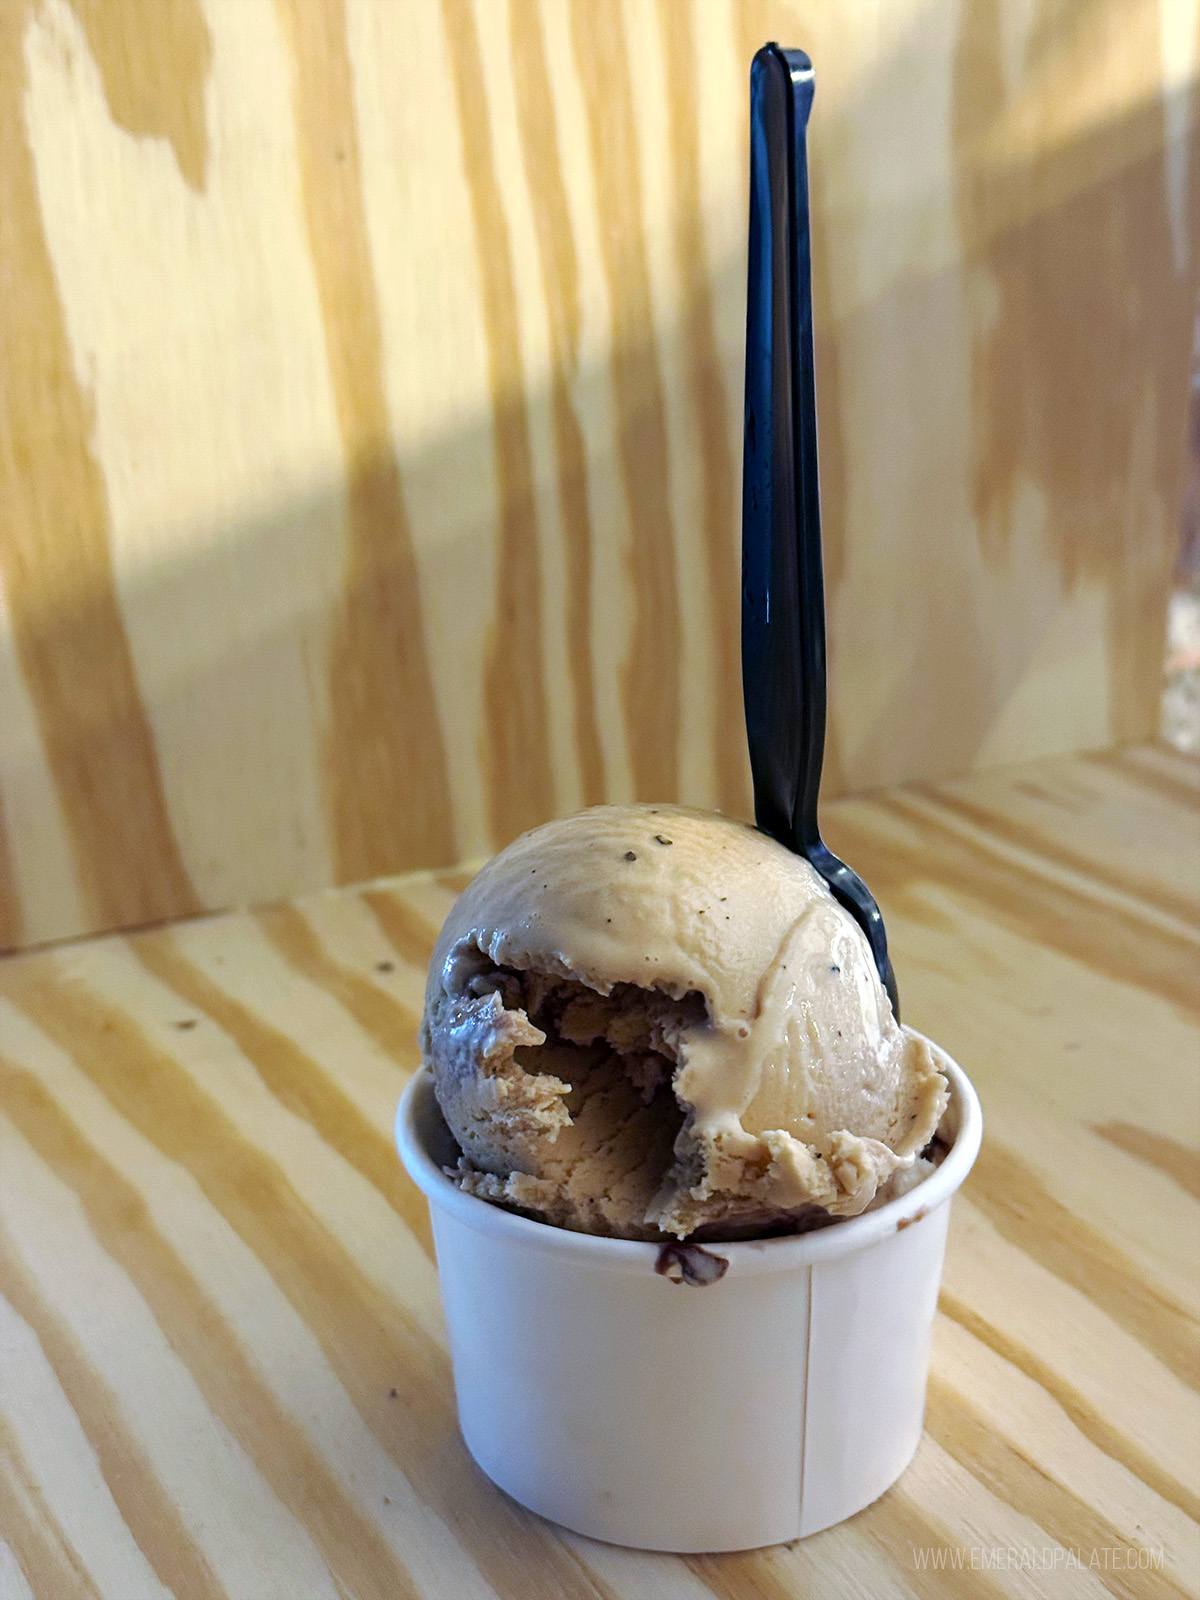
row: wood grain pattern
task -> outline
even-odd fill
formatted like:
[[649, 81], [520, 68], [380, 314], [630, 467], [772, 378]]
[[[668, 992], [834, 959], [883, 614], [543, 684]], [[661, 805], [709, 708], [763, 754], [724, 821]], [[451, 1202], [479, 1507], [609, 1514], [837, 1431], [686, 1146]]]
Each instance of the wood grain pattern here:
[[498, 496], [502, 515], [496, 554], [496, 618], [487, 656], [485, 692], [489, 762], [487, 789], [492, 801], [492, 826], [496, 837], [512, 837], [546, 816], [554, 807], [542, 642], [543, 614], [533, 473], [513, 264], [488, 118], [483, 53], [471, 8], [461, 0], [442, 0], [479, 257], [489, 363]]
[[[1200, 1219], [1194, 1182], [1200, 1136], [1194, 1069], [1200, 1044], [1196, 762], [1151, 746], [1102, 759], [1065, 758], [830, 806], [829, 833], [880, 890], [909, 1016], [961, 1058], [979, 1087], [988, 1125], [979, 1165], [955, 1203], [934, 1350], [925, 1439], [900, 1484], [853, 1521], [786, 1549], [682, 1559], [615, 1550], [557, 1532], [486, 1485], [458, 1441], [427, 1212], [390, 1149], [394, 1101], [418, 1058], [415, 1034], [428, 951], [465, 874], [424, 872], [245, 912], [7, 958], [0, 972], [0, 1583], [35, 1600], [295, 1596], [575, 1600], [836, 1597], [1070, 1596], [1157, 1600], [1200, 1593]], [[1114, 842], [1139, 839], [1140, 880], [1113, 872]], [[1191, 992], [1155, 976], [1175, 970], [1181, 939], [1191, 947]]]
[[592, 658], [592, 536], [586, 445], [571, 387], [578, 370], [580, 354], [580, 318], [579, 267], [571, 229], [565, 177], [559, 148], [544, 33], [536, 10], [512, 8], [510, 25], [514, 86], [527, 184], [533, 206], [550, 341], [551, 387], [561, 520], [569, 578], [566, 623], [574, 726], [582, 802], [589, 805], [603, 802], [606, 794], [603, 752], [599, 733]]
[[307, 224], [347, 469], [344, 605], [335, 628], [330, 664], [330, 709], [326, 758], [338, 874], [343, 879], [370, 876], [398, 863], [419, 864], [453, 853], [453, 832], [443, 750], [424, 643], [417, 576], [399, 470], [391, 444], [380, 349], [381, 332], [369, 251], [344, 15], [340, 2], [310, 7], [281, 0], [294, 63], [296, 116]]
[[749, 56], [768, 34], [807, 45], [818, 63], [812, 185], [831, 673], [829, 793], [952, 776], [1032, 756], [1146, 738], [1155, 727], [1164, 604], [1176, 534], [1200, 216], [1199, 0], [888, 0], [305, 0], [10, 0], [0, 8], [0, 169], [4, 295], [0, 295], [0, 940], [6, 948], [280, 897], [386, 872], [480, 856], [548, 813], [635, 794], [747, 809], [737, 665], [739, 488]]
[[666, 404], [657, 350], [647, 333], [654, 321], [646, 250], [640, 156], [628, 43], [620, 9], [591, 6], [585, 0], [569, 0], [578, 79], [583, 91], [595, 184], [601, 254], [611, 305], [612, 372], [617, 414], [617, 447], [621, 462], [631, 535], [629, 559], [634, 611], [633, 639], [622, 688], [636, 799], [677, 791], [678, 781], [681, 618], [670, 497]]
[[0, 318], [0, 348], [7, 378], [0, 390], [0, 471], [4, 510], [3, 567], [15, 651], [37, 718], [53, 789], [66, 820], [88, 926], [127, 925], [198, 908], [167, 811], [156, 754], [139, 693], [113, 579], [109, 511], [102, 473], [91, 446], [88, 398], [77, 377], [40, 215], [34, 159], [21, 123], [24, 35], [30, 11], [24, 6], [6, 6], [0, 18], [0, 140], [7, 155], [0, 166], [7, 260]]

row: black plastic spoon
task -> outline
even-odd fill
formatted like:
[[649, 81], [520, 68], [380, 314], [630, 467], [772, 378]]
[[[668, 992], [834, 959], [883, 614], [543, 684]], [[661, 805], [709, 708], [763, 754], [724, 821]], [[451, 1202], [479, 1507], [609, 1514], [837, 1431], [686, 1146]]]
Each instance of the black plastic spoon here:
[[744, 703], [757, 825], [810, 863], [865, 932], [897, 1020], [900, 1008], [881, 912], [863, 881], [828, 849], [820, 837], [817, 810], [826, 723], [825, 626], [818, 476], [806, 131], [814, 90], [813, 66], [806, 53], [767, 44], [755, 55], [751, 70], [751, 153], [743, 497], [742, 649]]

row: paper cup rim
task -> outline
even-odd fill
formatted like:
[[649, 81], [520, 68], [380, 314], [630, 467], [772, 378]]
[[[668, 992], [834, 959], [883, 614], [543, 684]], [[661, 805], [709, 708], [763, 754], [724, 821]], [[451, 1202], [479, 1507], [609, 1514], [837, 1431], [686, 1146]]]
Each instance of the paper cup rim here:
[[[705, 1244], [705, 1248], [720, 1252], [738, 1274], [785, 1270], [851, 1255], [917, 1222], [948, 1200], [962, 1184], [977, 1157], [982, 1137], [982, 1113], [977, 1093], [958, 1063], [928, 1040], [950, 1085], [950, 1106], [958, 1115], [954, 1142], [937, 1168], [907, 1193], [876, 1209], [808, 1233]], [[401, 1161], [431, 1204], [464, 1225], [518, 1247], [570, 1256], [597, 1269], [646, 1273], [670, 1239], [659, 1242], [616, 1239], [577, 1232], [523, 1216], [463, 1191], [442, 1169], [426, 1148], [419, 1123], [436, 1103], [431, 1075], [424, 1065], [415, 1072], [403, 1092], [396, 1112], [395, 1135]]]

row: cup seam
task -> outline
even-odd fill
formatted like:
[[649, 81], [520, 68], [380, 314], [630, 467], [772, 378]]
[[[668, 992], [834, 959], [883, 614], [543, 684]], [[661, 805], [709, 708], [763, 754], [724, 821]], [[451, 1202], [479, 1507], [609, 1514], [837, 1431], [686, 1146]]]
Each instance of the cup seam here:
[[811, 1373], [812, 1331], [814, 1316], [814, 1263], [808, 1262], [807, 1267], [807, 1287], [808, 1309], [805, 1337], [804, 1378], [804, 1396], [801, 1417], [801, 1436], [800, 1457], [798, 1527], [803, 1528], [806, 1480], [807, 1474], [807, 1437], [811, 1391], [810, 1385]]

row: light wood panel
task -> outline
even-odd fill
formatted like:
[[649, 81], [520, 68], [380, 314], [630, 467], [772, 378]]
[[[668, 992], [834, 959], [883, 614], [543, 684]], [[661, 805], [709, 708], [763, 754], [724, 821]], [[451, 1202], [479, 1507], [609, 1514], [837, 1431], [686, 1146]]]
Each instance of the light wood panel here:
[[484, 853], [548, 814], [634, 794], [747, 809], [736, 647], [748, 59], [770, 35], [810, 47], [819, 68], [812, 165], [832, 682], [831, 792], [1144, 737], [1155, 727], [1164, 602], [1176, 532], [1200, 190], [1195, 108], [1200, 6], [1186, 0], [376, 0], [3, 0], [0, 4], [0, 573], [0, 933], [10, 946], [181, 915]]
[[853, 1521], [786, 1549], [687, 1560], [615, 1550], [560, 1533], [495, 1492], [472, 1466], [458, 1437], [426, 1204], [401, 1170], [390, 1140], [395, 1101], [418, 1056], [414, 1038], [428, 951], [465, 874], [427, 871], [281, 905], [7, 959], [0, 978], [0, 1592], [46, 1600], [182, 1599], [495, 1600], [792, 1600], [792, 1596], [1166, 1600], [1196, 1593], [1200, 1570], [1200, 1138], [1196, 816], [1200, 765], [1160, 747], [1113, 756], [1071, 758], [834, 805], [829, 831], [881, 895], [908, 1017], [956, 1052], [980, 1089], [988, 1128], [978, 1165], [954, 1204], [923, 1443], [900, 1484]]

